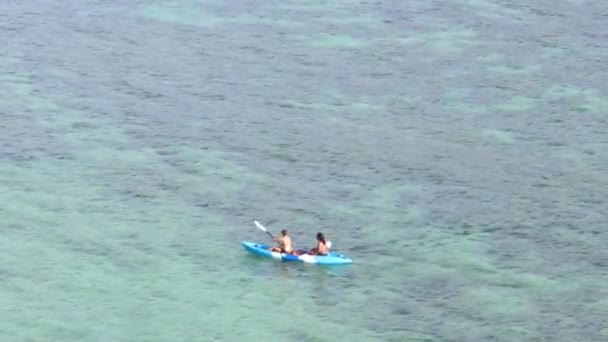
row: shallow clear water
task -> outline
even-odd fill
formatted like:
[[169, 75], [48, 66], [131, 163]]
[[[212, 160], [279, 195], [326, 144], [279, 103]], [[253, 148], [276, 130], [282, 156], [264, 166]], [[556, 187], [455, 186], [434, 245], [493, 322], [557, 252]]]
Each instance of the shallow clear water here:
[[[408, 341], [498, 340], [503, 341], [599, 341], [608, 339], [608, 201], [608, 58], [607, 3], [600, 1], [319, 1], [55, 1], [0, 2], [0, 304], [0, 338], [4, 340], [177, 341], [185, 340]], [[267, 242], [268, 237], [252, 225], [255, 218], [275, 232], [288, 227], [298, 246], [312, 246], [317, 231], [323, 231], [337, 249], [354, 259], [354, 264], [339, 268], [279, 263], [248, 256], [240, 245], [241, 240]]]

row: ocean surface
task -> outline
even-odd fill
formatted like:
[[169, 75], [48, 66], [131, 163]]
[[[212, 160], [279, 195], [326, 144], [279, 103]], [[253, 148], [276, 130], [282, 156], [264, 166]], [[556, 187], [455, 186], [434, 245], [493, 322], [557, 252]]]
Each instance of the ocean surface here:
[[[0, 341], [608, 341], [608, 1], [551, 0], [412, 0], [238, 0], [232, 1], [0, 0]], [[269, 237], [253, 225], [257, 219], [274, 234], [289, 228], [297, 247], [313, 247], [317, 231], [325, 233], [335, 249], [355, 260], [351, 266], [330, 267], [278, 262], [248, 255], [240, 241], [269, 242]]]

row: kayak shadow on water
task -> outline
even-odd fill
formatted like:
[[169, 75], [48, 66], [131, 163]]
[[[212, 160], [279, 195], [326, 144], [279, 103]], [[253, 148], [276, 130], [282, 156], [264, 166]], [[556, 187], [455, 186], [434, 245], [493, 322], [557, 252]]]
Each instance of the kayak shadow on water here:
[[355, 275], [352, 265], [318, 265], [293, 262], [287, 262], [276, 260], [270, 260], [264, 257], [248, 254], [243, 256], [243, 265], [246, 269], [247, 274], [246, 278], [257, 278], [257, 281], [279, 283], [293, 290], [292, 286], [296, 286], [298, 292], [303, 298], [303, 300], [312, 301], [317, 305], [323, 307], [331, 307], [337, 305], [343, 300], [346, 292], [356, 286], [355, 281]]
[[344, 278], [352, 278], [352, 265], [347, 264], [343, 265], [324, 265], [310, 264], [298, 262], [288, 262], [276, 260], [270, 260], [265, 257], [246, 253], [243, 255], [248, 269], [252, 270], [253, 275], [267, 277], [275, 277], [275, 276], [292, 278], [316, 276], [328, 276]]

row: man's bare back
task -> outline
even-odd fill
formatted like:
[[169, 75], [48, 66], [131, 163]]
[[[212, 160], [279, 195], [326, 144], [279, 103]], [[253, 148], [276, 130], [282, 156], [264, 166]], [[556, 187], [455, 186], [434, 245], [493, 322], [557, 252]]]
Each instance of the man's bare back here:
[[282, 237], [276, 238], [273, 240], [277, 242], [282, 246], [280, 247], [274, 246], [270, 248], [271, 253], [272, 252], [291, 253], [293, 252], [292, 241], [288, 233], [285, 229], [281, 231]]

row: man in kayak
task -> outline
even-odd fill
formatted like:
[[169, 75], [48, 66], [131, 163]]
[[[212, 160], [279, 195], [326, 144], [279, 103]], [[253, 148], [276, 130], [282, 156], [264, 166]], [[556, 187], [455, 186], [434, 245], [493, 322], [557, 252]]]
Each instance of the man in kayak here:
[[[316, 246], [308, 251], [306, 254], [313, 255], [320, 255], [324, 256], [329, 254], [329, 249], [328, 249], [324, 235], [320, 232], [318, 232], [316, 237], [317, 241]], [[305, 253], [306, 252], [297, 250], [293, 253], [296, 255], [300, 255], [305, 254]]]
[[288, 230], [284, 229], [281, 232], [281, 237], [272, 239], [274, 240], [274, 241], [279, 243], [281, 247], [277, 246], [274, 246], [270, 248], [271, 253], [272, 252], [277, 252], [290, 254], [293, 253], [292, 243], [291, 238], [288, 234]]

